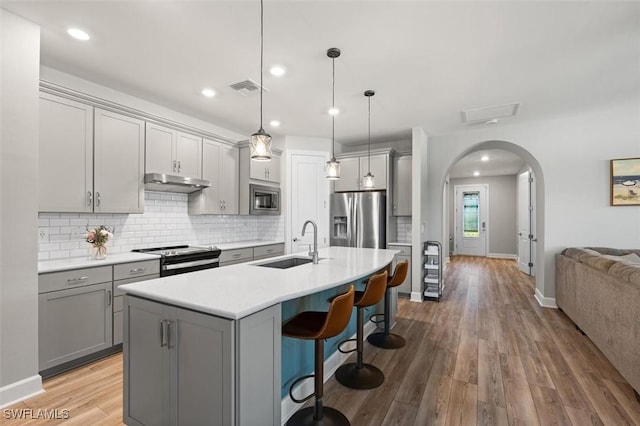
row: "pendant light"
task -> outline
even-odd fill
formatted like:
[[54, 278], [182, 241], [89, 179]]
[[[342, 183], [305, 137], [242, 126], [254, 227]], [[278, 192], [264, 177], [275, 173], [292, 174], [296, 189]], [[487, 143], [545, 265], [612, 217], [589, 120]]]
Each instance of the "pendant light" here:
[[375, 92], [372, 90], [365, 90], [364, 94], [368, 99], [368, 173], [364, 176], [363, 183], [363, 187], [366, 189], [373, 189], [375, 186], [374, 177], [371, 173], [370, 164], [371, 166], [371, 97], [375, 95]]
[[[335, 114], [332, 114], [332, 157], [326, 164], [326, 178], [332, 180], [338, 180], [340, 177], [340, 164], [335, 157]], [[340, 49], [336, 48], [331, 48], [327, 50], [327, 56], [332, 59], [332, 67], [333, 71], [332, 76], [332, 110], [335, 110], [335, 58], [339, 57], [341, 53]]]
[[261, 0], [260, 3], [260, 83], [260, 129], [250, 137], [250, 152], [252, 160], [261, 161], [270, 161], [272, 153], [271, 150], [271, 136], [264, 131], [263, 126], [263, 62], [264, 28], [264, 13], [263, 0]]

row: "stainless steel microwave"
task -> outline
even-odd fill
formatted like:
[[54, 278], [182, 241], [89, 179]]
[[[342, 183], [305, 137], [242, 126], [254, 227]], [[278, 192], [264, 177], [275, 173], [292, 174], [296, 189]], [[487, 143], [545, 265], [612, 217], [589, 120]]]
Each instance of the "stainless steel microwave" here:
[[277, 187], [273, 187], [250, 184], [250, 204], [249, 213], [256, 215], [279, 215], [281, 210], [280, 207], [280, 189]]

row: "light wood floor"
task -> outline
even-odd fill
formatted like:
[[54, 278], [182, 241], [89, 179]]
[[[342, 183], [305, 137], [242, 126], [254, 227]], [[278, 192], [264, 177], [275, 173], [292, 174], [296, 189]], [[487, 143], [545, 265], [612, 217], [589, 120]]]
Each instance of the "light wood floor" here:
[[[325, 404], [339, 409], [356, 425], [530, 425], [640, 425], [640, 404], [635, 399], [632, 389], [587, 337], [580, 334], [570, 320], [561, 311], [541, 308], [533, 298], [533, 280], [518, 271], [514, 261], [457, 256], [447, 268], [445, 296], [441, 303], [413, 303], [403, 299], [400, 303], [398, 323], [393, 331], [404, 336], [409, 344], [400, 350], [384, 350], [365, 345], [365, 360], [381, 368], [386, 374], [385, 383], [377, 389], [369, 391], [350, 390], [340, 385], [332, 378], [325, 386]], [[53, 409], [69, 409], [70, 419], [58, 422], [67, 425], [120, 425], [122, 413], [122, 355], [115, 355], [96, 363], [45, 381], [46, 393], [10, 408]], [[54, 424], [42, 420], [10, 421], [0, 414], [1, 425], [33, 425]]]

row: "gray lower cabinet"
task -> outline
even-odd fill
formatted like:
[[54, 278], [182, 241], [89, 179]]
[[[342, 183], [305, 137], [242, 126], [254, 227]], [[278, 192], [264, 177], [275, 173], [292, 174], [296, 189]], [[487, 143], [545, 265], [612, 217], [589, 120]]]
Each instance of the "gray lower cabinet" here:
[[39, 294], [39, 371], [46, 370], [108, 348], [112, 346], [112, 282], [103, 283], [70, 288]]
[[127, 295], [125, 299], [124, 320], [124, 422], [129, 425], [255, 425], [280, 424], [280, 307], [274, 306], [238, 321], [218, 317]]
[[282, 255], [284, 254], [284, 243], [272, 244], [259, 246], [242, 248], [227, 250], [223, 250], [220, 256], [220, 267], [256, 260], [259, 260]]
[[159, 278], [159, 260], [149, 260], [147, 261], [142, 261], [119, 264], [114, 265], [114, 269], [113, 273], [114, 277], [113, 288], [114, 299], [113, 306], [113, 344], [116, 345], [123, 343], [123, 297], [124, 293], [118, 288], [121, 285]]
[[388, 244], [388, 249], [398, 250], [402, 251], [396, 257], [396, 262], [399, 262], [403, 260], [409, 260], [409, 271], [405, 280], [398, 288], [398, 293], [404, 295], [410, 295], [412, 291], [411, 268], [411, 246], [401, 245]]
[[284, 254], [284, 243], [277, 243], [279, 244], [274, 244], [262, 246], [257, 246], [253, 248], [253, 259], [255, 260], [264, 259], [272, 257], [279, 256]]

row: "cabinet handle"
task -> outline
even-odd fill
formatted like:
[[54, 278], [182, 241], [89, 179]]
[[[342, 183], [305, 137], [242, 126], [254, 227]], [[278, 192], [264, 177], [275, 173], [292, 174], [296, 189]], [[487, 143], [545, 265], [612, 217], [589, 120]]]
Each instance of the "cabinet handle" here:
[[173, 165], [172, 169], [174, 173], [177, 172], [177, 161], [175, 160], [173, 161]]
[[233, 254], [232, 256], [233, 258], [237, 258], [241, 256], [243, 254], [239, 253], [237, 254]]
[[181, 171], [181, 161], [178, 161], [177, 163], [178, 171], [177, 169], [178, 173], [178, 175]]
[[144, 268], [139, 268], [131, 269], [130, 272], [132, 274], [138, 273], [146, 271], [146, 267], [142, 267]]
[[101, 203], [101, 199], [100, 194], [99, 192], [96, 192], [96, 206], [99, 207]]
[[224, 200], [222, 201], [223, 205], [223, 210], [226, 210], [226, 201]]
[[161, 320], [160, 323], [160, 346], [162, 347], [167, 346], [168, 348], [168, 325], [169, 321], [165, 320]]
[[73, 285], [81, 283], [88, 280], [89, 277], [85, 276], [83, 276], [81, 277], [68, 279], [67, 281], [68, 285]]
[[92, 193], [93, 192], [89, 191], [87, 193], [87, 204], [88, 206], [92, 206], [93, 202], [93, 198]]
[[112, 294], [111, 290], [108, 290], [107, 293], [107, 306], [111, 306], [112, 302]]
[[219, 210], [222, 211], [223, 207], [222, 200], [220, 200], [219, 203]]

